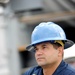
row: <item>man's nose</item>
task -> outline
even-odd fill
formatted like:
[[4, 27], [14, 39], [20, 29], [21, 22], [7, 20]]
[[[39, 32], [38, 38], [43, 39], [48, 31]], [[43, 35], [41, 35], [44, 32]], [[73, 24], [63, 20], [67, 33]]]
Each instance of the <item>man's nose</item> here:
[[36, 54], [40, 55], [38, 54], [43, 54], [43, 51], [40, 49], [36, 51]]

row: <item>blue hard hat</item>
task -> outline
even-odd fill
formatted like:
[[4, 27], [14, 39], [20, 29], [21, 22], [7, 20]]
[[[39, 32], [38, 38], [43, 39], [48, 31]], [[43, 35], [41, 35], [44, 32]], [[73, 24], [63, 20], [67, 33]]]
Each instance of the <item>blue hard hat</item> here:
[[27, 48], [31, 50], [30, 48], [39, 43], [49, 41], [56, 40], [60, 40], [67, 41], [65, 33], [63, 29], [58, 25], [52, 22], [43, 22], [41, 23], [37, 26], [35, 27], [32, 33], [31, 39], [31, 43]]

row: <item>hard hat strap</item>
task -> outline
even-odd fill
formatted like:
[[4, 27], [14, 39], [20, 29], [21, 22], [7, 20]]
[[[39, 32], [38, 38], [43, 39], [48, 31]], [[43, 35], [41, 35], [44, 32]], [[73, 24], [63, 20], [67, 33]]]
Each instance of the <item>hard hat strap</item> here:
[[64, 47], [64, 42], [63, 44], [62, 40], [55, 40], [54, 44], [55, 43], [58, 43]]

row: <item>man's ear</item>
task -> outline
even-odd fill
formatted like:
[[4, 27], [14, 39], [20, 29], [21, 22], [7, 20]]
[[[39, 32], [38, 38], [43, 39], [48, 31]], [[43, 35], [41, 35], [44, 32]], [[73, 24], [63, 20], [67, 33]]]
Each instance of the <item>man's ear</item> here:
[[62, 56], [64, 51], [64, 48], [63, 47], [59, 47], [58, 50], [58, 56]]

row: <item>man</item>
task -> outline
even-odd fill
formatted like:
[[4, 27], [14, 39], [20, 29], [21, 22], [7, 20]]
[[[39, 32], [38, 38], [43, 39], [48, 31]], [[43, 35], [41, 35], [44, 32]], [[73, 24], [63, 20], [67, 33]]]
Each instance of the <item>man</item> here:
[[52, 22], [49, 22], [45, 23], [47, 22], [43, 22], [41, 23], [37, 26], [35, 27], [32, 33], [31, 39], [31, 43], [27, 48], [27, 50], [32, 51], [36, 52], [35, 53], [35, 57], [38, 64], [39, 65], [32, 68], [29, 68], [31, 69], [27, 71], [22, 75], [75, 75], [75, 70], [71, 68], [68, 64], [63, 61], [64, 50], [68, 45], [70, 42], [70, 40], [67, 40], [66, 37], [64, 30], [58, 25]]

